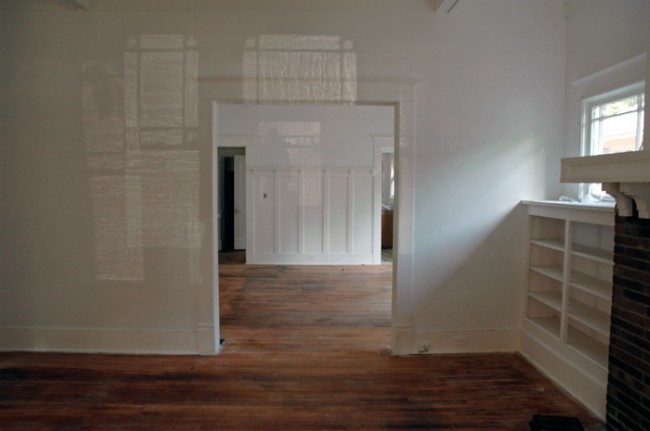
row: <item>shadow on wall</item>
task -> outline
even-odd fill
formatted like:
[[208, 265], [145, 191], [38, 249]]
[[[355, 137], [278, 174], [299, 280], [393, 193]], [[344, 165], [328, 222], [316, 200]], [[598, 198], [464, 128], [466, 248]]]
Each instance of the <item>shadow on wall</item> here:
[[[526, 233], [526, 214], [519, 204], [521, 199], [541, 194], [535, 190], [540, 187], [538, 179], [546, 163], [544, 148], [529, 140], [519, 143], [503, 141], [502, 145], [471, 155], [459, 154], [436, 170], [435, 176], [445, 179], [444, 184], [453, 184], [454, 193], [442, 190], [435, 201], [429, 202], [439, 210], [430, 212], [438, 218], [419, 225], [419, 230], [431, 232], [416, 249], [421, 250], [421, 259], [428, 261], [417, 276], [419, 290], [414, 291], [415, 327], [434, 328], [444, 331], [514, 328], [520, 313], [520, 288], [523, 277], [525, 250], [523, 246]], [[429, 226], [444, 225], [445, 229], [434, 229]]]
[[[453, 331], [515, 328], [519, 312], [522, 294], [520, 287], [524, 276], [523, 272], [525, 251], [524, 243], [526, 220], [526, 209], [517, 204], [480, 240], [476, 244], [462, 259], [447, 250], [444, 257], [437, 256], [456, 268], [443, 279], [439, 279], [436, 285], [431, 287], [422, 299], [416, 301], [417, 307], [415, 313], [417, 326]], [[432, 316], [431, 310], [448, 309], [448, 313]]]
[[[90, 206], [87, 183], [77, 180], [87, 175], [83, 166], [84, 150], [80, 143], [82, 139], [78, 132], [80, 119], [78, 69], [61, 58], [39, 56], [37, 52], [23, 52], [21, 56], [10, 55], [3, 59], [1, 92], [8, 98], [0, 116], [0, 195], [3, 199], [0, 214], [0, 305], [0, 326], [15, 326], [36, 320], [35, 304], [51, 305], [53, 293], [92, 279], [92, 258], [86, 251], [91, 248], [92, 228], [86, 219]], [[2, 29], [17, 39], [30, 38], [29, 32], [33, 30], [27, 27]], [[15, 42], [8, 39], [6, 48]]]

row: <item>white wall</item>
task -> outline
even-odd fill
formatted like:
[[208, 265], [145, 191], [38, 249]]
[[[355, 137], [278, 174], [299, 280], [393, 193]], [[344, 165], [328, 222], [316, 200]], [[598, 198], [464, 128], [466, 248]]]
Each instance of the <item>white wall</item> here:
[[392, 136], [394, 125], [393, 107], [384, 106], [311, 106], [289, 105], [249, 105], [221, 104], [218, 108], [218, 146], [247, 145], [248, 167], [337, 168], [374, 168], [373, 136]]
[[385, 106], [346, 106], [228, 105], [218, 106], [217, 144], [227, 146], [245, 146], [247, 151], [248, 187], [248, 227], [247, 262], [258, 264], [367, 264], [380, 261], [380, 248], [373, 244], [381, 238], [373, 232], [380, 216], [379, 205], [374, 200], [374, 187], [380, 187], [379, 170], [375, 165], [374, 136], [393, 136], [394, 108]]
[[[403, 246], [398, 262], [398, 279], [394, 328], [400, 328], [399, 353], [417, 351], [421, 342], [431, 344], [431, 351], [515, 350], [521, 315], [525, 219], [517, 206], [519, 200], [556, 197], [564, 127], [564, 9], [562, 0], [462, 0], [450, 14], [433, 14], [427, 1], [314, 1], [297, 10], [295, 1], [236, 1], [204, 2], [99, 1], [92, 12], [71, 12], [61, 3], [35, 1], [3, 3], [30, 11], [0, 12], [0, 96], [0, 187], [2, 202], [0, 274], [0, 344], [2, 348], [178, 351], [212, 351], [214, 318], [211, 161], [212, 104], [196, 93], [193, 58], [198, 58], [198, 79], [219, 86], [230, 79], [246, 78], [260, 35], [311, 35], [340, 37], [340, 48], [324, 57], [340, 59], [342, 67], [330, 70], [331, 62], [319, 62], [313, 53], [299, 58], [293, 72], [319, 85], [289, 89], [287, 98], [331, 97], [337, 91], [348, 99], [354, 96], [356, 83], [413, 82], [416, 87], [414, 104], [415, 134], [400, 145], [401, 204], [413, 209], [397, 215]], [[98, 226], [114, 226], [121, 242], [100, 250], [136, 250], [137, 279], [103, 280], [97, 276]], [[113, 173], [113, 204], [101, 207], [118, 213], [106, 219], [93, 205], [93, 178], [103, 172]], [[164, 41], [171, 51], [184, 51], [182, 68], [174, 55], [150, 55], [162, 41], [141, 35], [180, 35]], [[278, 86], [244, 89], [269, 98], [283, 96]], [[136, 137], [143, 135], [150, 159], [140, 160]], [[468, 334], [467, 346], [453, 346], [453, 334]], [[283, 82], [261, 69], [264, 83]], [[88, 145], [94, 138], [110, 140], [107, 147]], [[137, 81], [136, 63], [145, 69], [145, 82]], [[197, 109], [198, 124], [184, 121]], [[307, 64], [325, 67], [324, 77]], [[139, 223], [145, 213], [159, 216]], [[154, 11], [166, 4], [173, 12]], [[282, 67], [274, 56], [265, 59]], [[179, 186], [166, 193], [168, 183]]]
[[[627, 0], [616, 2], [605, 0], [593, 0], [588, 2], [574, 1], [569, 2], [567, 22], [567, 39], [566, 58], [567, 76], [566, 105], [567, 119], [565, 156], [572, 157], [580, 155], [580, 116], [582, 99], [607, 92], [627, 85], [646, 80], [650, 69], [647, 65], [648, 57], [642, 57], [650, 48], [650, 3], [642, 0]], [[570, 184], [565, 186], [566, 195], [578, 197], [578, 185]]]
[[[413, 301], [414, 349], [429, 343], [429, 351], [517, 350], [520, 325], [524, 260], [525, 218], [517, 203], [522, 199], [556, 198], [559, 193], [559, 161], [562, 150], [565, 33], [562, 2], [508, 1], [460, 1], [449, 16], [421, 25], [432, 32], [428, 38], [415, 38], [413, 43], [430, 54], [416, 58], [417, 73], [422, 82], [418, 103], [415, 179], [415, 236]], [[466, 335], [467, 345], [454, 345], [454, 335]]]

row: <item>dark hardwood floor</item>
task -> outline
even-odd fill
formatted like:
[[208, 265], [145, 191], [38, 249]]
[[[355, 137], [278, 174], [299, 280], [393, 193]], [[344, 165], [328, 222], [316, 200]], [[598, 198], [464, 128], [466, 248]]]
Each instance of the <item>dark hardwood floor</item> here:
[[516, 354], [456, 355], [395, 357], [389, 355], [390, 266], [320, 267], [258, 266], [221, 263], [222, 335], [225, 339], [221, 356], [150, 356], [0, 353], [0, 430], [414, 430], [449, 429], [469, 431], [526, 430], [532, 413], [578, 416], [587, 427], [598, 422]]

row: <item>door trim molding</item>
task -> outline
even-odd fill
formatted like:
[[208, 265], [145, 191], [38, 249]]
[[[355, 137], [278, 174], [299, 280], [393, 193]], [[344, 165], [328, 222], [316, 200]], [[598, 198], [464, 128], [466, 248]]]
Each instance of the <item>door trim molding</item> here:
[[[285, 105], [289, 104], [328, 105], [336, 104], [345, 105], [370, 105], [393, 106], [395, 110], [394, 120], [396, 171], [396, 198], [394, 214], [395, 233], [391, 324], [392, 328], [391, 347], [394, 354], [409, 354], [410, 350], [405, 347], [409, 342], [401, 339], [413, 337], [411, 331], [404, 331], [403, 328], [412, 328], [413, 314], [413, 256], [414, 188], [415, 132], [415, 100], [417, 81], [410, 79], [358, 79], [356, 83], [357, 87], [357, 96], [355, 100], [259, 100], [245, 97], [244, 85], [253, 78], [248, 79], [225, 77], [199, 77], [199, 89], [201, 112], [212, 111], [213, 124], [212, 147], [214, 152], [218, 123], [218, 104], [236, 104]], [[214, 317], [218, 323], [218, 258], [214, 257], [211, 272], [213, 280], [211, 295], [214, 302]], [[213, 189], [213, 212], [215, 192]], [[219, 333], [217, 324], [214, 332]]]

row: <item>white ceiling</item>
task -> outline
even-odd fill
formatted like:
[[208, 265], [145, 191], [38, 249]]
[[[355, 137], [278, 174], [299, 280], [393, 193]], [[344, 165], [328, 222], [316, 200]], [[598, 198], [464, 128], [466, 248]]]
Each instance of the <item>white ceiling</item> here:
[[450, 13], [460, 0], [331, 0], [323, 1], [289, 0], [0, 0], [0, 10], [21, 10], [98, 12], [103, 11], [156, 11], [160, 10], [177, 11], [204, 10], [250, 10], [254, 9], [291, 10], [369, 10], [414, 8], [415, 11], [429, 11], [439, 13]]
[[[370, 10], [403, 8], [407, 5], [414, 8], [414, 12], [427, 10], [439, 14], [451, 13], [462, 0], [329, 0], [316, 2], [303, 0], [0, 0], [0, 10], [22, 10], [98, 12], [106, 11], [174, 11], [209, 10], [338, 10]], [[567, 18], [593, 0], [564, 0], [565, 10], [565, 15]]]

